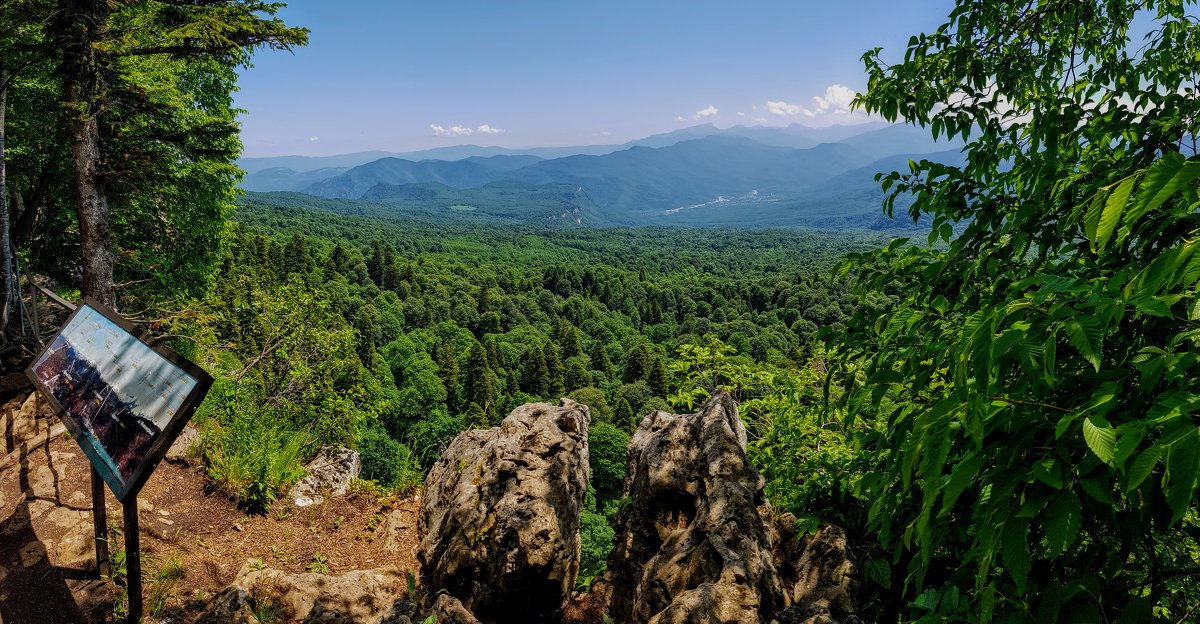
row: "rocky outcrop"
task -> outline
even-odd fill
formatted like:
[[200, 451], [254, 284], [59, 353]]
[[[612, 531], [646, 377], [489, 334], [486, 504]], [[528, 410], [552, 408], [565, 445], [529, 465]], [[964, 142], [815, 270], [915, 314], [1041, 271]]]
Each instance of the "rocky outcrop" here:
[[361, 470], [361, 460], [358, 452], [348, 448], [327, 446], [320, 448], [317, 455], [306, 467], [307, 476], [295, 485], [290, 492], [296, 506], [302, 507], [321, 503], [326, 495], [340, 496], [345, 494], [351, 482], [359, 477]]
[[180, 432], [167, 451], [164, 457], [168, 462], [183, 464], [189, 464], [196, 458], [198, 445], [201, 443], [201, 437], [199, 431], [195, 428], [191, 426], [185, 426]]
[[830, 624], [859, 622], [851, 598], [854, 588], [854, 569], [844, 530], [834, 525], [822, 525], [814, 535], [799, 535], [795, 516], [785, 513], [776, 523], [776, 557], [779, 569], [791, 606], [778, 616], [779, 624]]
[[563, 398], [559, 406], [528, 404], [515, 409], [496, 429], [466, 431], [455, 438], [428, 474], [417, 530], [422, 537], [418, 555], [422, 568], [422, 585], [430, 594], [444, 589], [468, 611], [487, 623], [554, 621], [578, 574], [580, 552], [578, 526], [588, 481], [587, 431], [590, 421], [588, 407]]
[[630, 441], [625, 490], [629, 501], [617, 515], [616, 536], [608, 567], [613, 587], [610, 613], [614, 621], [631, 624], [714, 623], [757, 624], [770, 621], [784, 606], [783, 588], [772, 558], [769, 511], [762, 494], [763, 480], [745, 456], [746, 432], [733, 398], [721, 392], [710, 399], [699, 413], [679, 415], [656, 411], [644, 419]]
[[198, 621], [202, 624], [213, 624], [231, 622], [258, 623], [252, 614], [260, 608], [273, 613], [278, 622], [341, 622], [359, 624], [380, 624], [397, 622], [396, 606], [406, 584], [406, 577], [394, 566], [368, 570], [357, 570], [338, 576], [310, 573], [288, 574], [278, 570], [257, 567], [248, 562], [239, 573], [233, 583], [211, 601]]

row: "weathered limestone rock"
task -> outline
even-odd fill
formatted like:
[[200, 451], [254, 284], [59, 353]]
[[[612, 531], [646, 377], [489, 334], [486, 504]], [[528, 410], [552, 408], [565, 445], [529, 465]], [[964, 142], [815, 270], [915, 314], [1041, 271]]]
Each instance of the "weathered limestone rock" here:
[[722, 392], [710, 399], [699, 413], [679, 415], [658, 411], [646, 416], [630, 441], [625, 490], [630, 501], [617, 515], [615, 544], [607, 565], [614, 589], [609, 611], [614, 621], [632, 624], [720, 623], [757, 624], [768, 622], [784, 605], [782, 586], [772, 558], [770, 527], [759, 509], [769, 510], [762, 497], [763, 480], [745, 456], [746, 432], [733, 399]]
[[165, 459], [169, 462], [187, 464], [192, 460], [193, 454], [193, 449], [200, 443], [200, 435], [198, 430], [190, 426], [185, 426], [168, 449], [165, 455]]
[[197, 620], [197, 624], [261, 624], [253, 613], [252, 598], [246, 590], [235, 586], [230, 586], [218, 594], [208, 605]]
[[273, 569], [256, 569], [248, 562], [241, 570], [232, 584], [216, 597], [201, 616], [201, 622], [223, 622], [223, 615], [241, 610], [241, 605], [247, 605], [251, 613], [261, 600], [272, 605], [280, 621], [297, 622], [341, 622], [359, 624], [379, 624], [390, 615], [406, 584], [406, 578], [394, 565], [368, 570], [356, 570], [337, 576], [312, 573], [289, 574]]
[[384, 542], [383, 547], [385, 551], [393, 553], [399, 552], [401, 545], [400, 537], [401, 533], [412, 528], [412, 516], [408, 510], [397, 509], [390, 512], [384, 524], [383, 532], [384, 534]]
[[430, 614], [436, 616], [436, 621], [440, 624], [480, 624], [480, 622], [458, 599], [445, 594], [443, 594], [438, 597]]
[[306, 466], [307, 476], [295, 485], [290, 492], [296, 506], [303, 507], [321, 503], [325, 494], [340, 496], [345, 494], [351, 482], [361, 474], [361, 459], [357, 451], [344, 447], [325, 447], [320, 448], [316, 457]]
[[851, 598], [854, 582], [854, 569], [844, 532], [839, 526], [822, 525], [814, 535], [799, 536], [795, 517], [785, 513], [776, 523], [776, 557], [784, 585], [791, 588], [789, 595], [791, 606], [779, 615], [780, 624], [831, 624], [859, 622]]
[[559, 406], [528, 404], [515, 409], [496, 429], [465, 431], [452, 442], [429, 473], [418, 522], [418, 533], [423, 536], [417, 556], [422, 566], [422, 584], [430, 593], [445, 589], [471, 613], [489, 623], [554, 621], [578, 574], [580, 551], [578, 525], [586, 491], [588, 463], [587, 430], [591, 419], [587, 407], [563, 398]]

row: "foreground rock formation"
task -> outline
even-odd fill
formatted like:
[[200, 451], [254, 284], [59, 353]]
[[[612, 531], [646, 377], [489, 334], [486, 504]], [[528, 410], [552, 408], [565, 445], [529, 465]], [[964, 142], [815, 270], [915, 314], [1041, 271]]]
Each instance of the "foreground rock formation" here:
[[[554, 622], [578, 574], [580, 551], [578, 526], [588, 482], [587, 430], [590, 422], [588, 407], [563, 398], [559, 406], [528, 404], [515, 409], [497, 428], [462, 432], [443, 453], [426, 478], [426, 489], [418, 521], [423, 588], [431, 594], [444, 589], [470, 614], [485, 622]], [[459, 620], [468, 621], [448, 599], [442, 607], [456, 612]]]
[[379, 624], [399, 624], [408, 620], [416, 608], [400, 599], [406, 578], [393, 566], [370, 570], [357, 570], [338, 576], [310, 573], [290, 574], [246, 563], [233, 583], [214, 598], [199, 619], [197, 624], [259, 624], [260, 620], [255, 614], [270, 614], [272, 620], [288, 622]]
[[320, 448], [315, 458], [306, 465], [306, 476], [292, 488], [289, 494], [293, 499], [296, 506], [302, 507], [322, 503], [325, 494], [336, 496], [345, 495], [352, 481], [360, 476], [362, 464], [359, 453], [349, 448], [324, 446]]
[[609, 574], [613, 587], [610, 613], [614, 621], [633, 624], [654, 623], [714, 622], [746, 624], [769, 622], [784, 605], [783, 588], [773, 560], [768, 508], [762, 496], [763, 480], [745, 456], [746, 432], [733, 399], [723, 392], [713, 397], [699, 413], [679, 415], [656, 411], [644, 419], [630, 441], [625, 492], [629, 500], [617, 516], [615, 545], [609, 559]]

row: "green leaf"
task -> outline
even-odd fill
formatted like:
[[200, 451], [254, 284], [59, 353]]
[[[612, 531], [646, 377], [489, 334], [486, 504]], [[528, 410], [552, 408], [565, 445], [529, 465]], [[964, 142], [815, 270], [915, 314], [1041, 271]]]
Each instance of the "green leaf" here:
[[1028, 540], [1028, 520], [1019, 518], [1011, 518], [1005, 523], [1001, 537], [1001, 553], [1005, 565], [1015, 581], [1019, 589], [1023, 591], [1027, 575], [1031, 568], [1031, 559]]
[[1156, 443], [1148, 449], [1142, 452], [1133, 462], [1127, 471], [1125, 489], [1127, 492], [1131, 492], [1137, 488], [1151, 473], [1157, 464], [1164, 448]]
[[1056, 498], [1045, 511], [1043, 523], [1048, 544], [1052, 554], [1057, 555], [1064, 553], [1076, 540], [1082, 524], [1082, 511], [1080, 501], [1074, 492], [1067, 491]]
[[946, 514], [953, 507], [957, 500], [966, 488], [974, 479], [984, 462], [985, 457], [980, 454], [972, 454], [955, 465], [952, 473], [943, 493], [942, 515]]
[[1061, 489], [1064, 485], [1061, 474], [1058, 460], [1054, 458], [1047, 458], [1033, 463], [1033, 475], [1040, 481], [1056, 489]]
[[1092, 418], [1090, 417], [1083, 421], [1083, 435], [1089, 449], [1106, 464], [1114, 465], [1116, 437], [1115, 430], [1108, 426], [1099, 426], [1092, 422]]
[[1120, 221], [1121, 216], [1132, 192], [1137, 176], [1129, 176], [1120, 182], [1108, 196], [1103, 206], [1102, 212], [1099, 218], [1093, 243], [1099, 251], [1103, 251]]
[[1100, 321], [1094, 317], [1086, 316], [1068, 321], [1064, 327], [1069, 341], [1086, 361], [1092, 364], [1097, 372], [1100, 368], [1100, 356], [1102, 348], [1104, 329]]
[[1163, 478], [1163, 488], [1169, 505], [1173, 511], [1173, 522], [1181, 519], [1193, 501], [1193, 497], [1200, 474], [1200, 430], [1196, 430], [1172, 444], [1168, 452], [1166, 473]]
[[1150, 167], [1137, 191], [1132, 204], [1128, 209], [1123, 220], [1123, 225], [1130, 226], [1146, 214], [1158, 207], [1173, 195], [1186, 187], [1200, 175], [1200, 162], [1192, 160], [1184, 160], [1183, 156], [1177, 152], [1168, 152]]

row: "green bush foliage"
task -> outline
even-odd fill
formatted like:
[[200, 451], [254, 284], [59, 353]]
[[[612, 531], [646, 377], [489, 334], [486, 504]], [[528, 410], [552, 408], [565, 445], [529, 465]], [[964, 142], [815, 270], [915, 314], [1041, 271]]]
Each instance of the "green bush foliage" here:
[[900, 305], [884, 314], [862, 309], [841, 344], [843, 408], [873, 431], [862, 439], [875, 464], [861, 479], [860, 495], [870, 506], [865, 533], [876, 536], [887, 555], [870, 562], [892, 602], [880, 619], [932, 621], [1138, 622], [1195, 620], [1200, 593], [1200, 421], [1197, 283], [1200, 279], [1197, 214], [1200, 167], [1193, 138], [1200, 132], [1200, 101], [1194, 96], [1200, 26], [1189, 3], [1175, 0], [1051, 0], [1034, 3], [960, 1], [936, 32], [911, 37], [901, 63], [886, 62], [879, 49], [865, 54], [870, 87], [855, 103], [871, 113], [928, 127], [934, 136], [957, 135], [969, 140], [963, 167], [921, 162], [882, 177], [889, 212], [901, 195], [914, 197], [908, 214], [932, 227], [926, 245], [900, 240], [848, 264], [862, 293], [896, 289]]
[[605, 571], [608, 556], [612, 548], [612, 543], [615, 533], [605, 516], [590, 510], [585, 510], [580, 516], [580, 536], [581, 552], [580, 569], [577, 585], [585, 588], [590, 585], [591, 581]]
[[588, 431], [589, 463], [592, 484], [598, 504], [602, 507], [606, 501], [618, 499], [622, 494], [626, 470], [627, 447], [631, 436], [615, 425], [601, 422], [592, 424]]
[[359, 434], [357, 446], [362, 462], [362, 478], [372, 480], [388, 489], [408, 491], [420, 485], [424, 474], [408, 446], [390, 437], [384, 428], [378, 425], [363, 427]]

